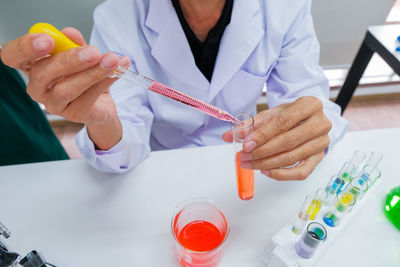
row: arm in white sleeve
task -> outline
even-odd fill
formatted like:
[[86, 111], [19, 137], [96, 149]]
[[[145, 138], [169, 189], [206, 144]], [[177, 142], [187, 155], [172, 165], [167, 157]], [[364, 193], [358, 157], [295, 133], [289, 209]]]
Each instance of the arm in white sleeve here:
[[303, 1], [304, 3], [300, 12], [289, 28], [284, 37], [281, 52], [275, 67], [267, 81], [267, 99], [269, 107], [272, 108], [284, 103], [290, 103], [303, 96], [313, 96], [317, 97], [322, 101], [324, 114], [332, 121], [332, 128], [329, 133], [331, 147], [342, 138], [348, 127], [347, 121], [342, 118], [340, 114], [340, 107], [329, 100], [329, 83], [322, 69], [319, 65], [319, 57], [320, 47], [314, 29], [310, 10], [311, 8], [311, 0]]
[[[76, 142], [80, 151], [90, 164], [100, 171], [114, 173], [122, 173], [135, 167], [147, 157], [150, 152], [150, 147], [149, 142], [151, 126], [153, 121], [153, 114], [149, 108], [145, 89], [136, 86], [120, 78], [110, 89], [110, 93], [116, 105], [118, 116], [122, 124], [122, 139], [113, 147], [106, 151], [96, 149], [87, 132], [86, 127], [80, 131], [76, 137]], [[95, 24], [92, 32], [91, 43], [100, 49], [102, 53], [110, 51], [122, 52], [116, 43], [107, 26], [103, 18], [95, 14]], [[136, 71], [134, 62], [131, 62], [130, 69]]]

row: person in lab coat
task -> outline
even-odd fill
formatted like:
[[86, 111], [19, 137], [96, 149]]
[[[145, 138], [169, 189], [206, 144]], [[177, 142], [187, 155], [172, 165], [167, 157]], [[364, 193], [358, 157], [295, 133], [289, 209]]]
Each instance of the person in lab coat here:
[[[6, 44], [1, 55], [6, 64], [24, 70], [30, 78], [27, 91], [33, 99], [44, 104], [49, 112], [86, 125], [76, 138], [80, 151], [91, 164], [101, 171], [121, 173], [135, 167], [153, 150], [170, 149], [219, 144], [232, 141], [232, 134], [228, 123], [203, 114], [186, 106], [122, 80], [108, 78], [109, 74], [119, 66], [127, 67], [155, 80], [234, 114], [246, 112], [255, 114], [256, 103], [266, 85], [269, 110], [263, 111], [255, 116], [255, 131], [244, 143], [240, 155], [242, 167], [257, 170], [274, 179], [283, 180], [305, 179], [322, 159], [328, 148], [342, 137], [347, 127], [347, 122], [340, 117], [340, 108], [328, 100], [329, 84], [319, 64], [319, 44], [316, 37], [310, 12], [311, 0], [276, 0], [107, 0], [94, 11], [94, 26], [91, 38], [91, 45], [87, 45], [78, 30], [68, 27], [62, 31], [82, 47], [73, 49], [50, 57], [45, 57], [54, 47], [54, 41], [47, 34], [28, 34]], [[290, 168], [282, 168], [299, 162], [297, 166]], [[119, 58], [114, 52], [127, 56]]]

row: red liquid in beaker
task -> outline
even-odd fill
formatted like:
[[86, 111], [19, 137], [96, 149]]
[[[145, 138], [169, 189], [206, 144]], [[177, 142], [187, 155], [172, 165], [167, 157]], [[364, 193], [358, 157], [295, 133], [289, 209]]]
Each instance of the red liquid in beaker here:
[[236, 153], [236, 158], [235, 162], [236, 168], [237, 183], [238, 193], [239, 197], [243, 200], [250, 200], [254, 195], [254, 170], [250, 170], [241, 168], [240, 165], [239, 152]]
[[186, 248], [191, 250], [200, 252], [207, 251], [211, 250], [215, 248], [222, 242], [224, 238], [224, 234], [219, 231], [217, 227], [206, 221], [199, 220], [188, 223], [186, 226], [185, 225], [179, 233], [178, 237], [178, 241]]

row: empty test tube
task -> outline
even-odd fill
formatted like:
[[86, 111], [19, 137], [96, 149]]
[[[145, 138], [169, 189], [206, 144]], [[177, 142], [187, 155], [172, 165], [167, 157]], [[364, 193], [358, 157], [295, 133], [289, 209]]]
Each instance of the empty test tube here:
[[358, 150], [356, 151], [355, 151], [350, 161], [354, 166], [354, 170], [352, 174], [351, 173], [351, 177], [354, 177], [357, 173], [357, 172], [361, 165], [364, 161], [366, 157], [366, 153], [362, 151]]
[[306, 208], [310, 205], [311, 201], [311, 199], [310, 195], [307, 195], [303, 203], [297, 216], [294, 224], [292, 228], [292, 232], [298, 235], [302, 234], [307, 223], [309, 219], [309, 215], [306, 212]]
[[376, 152], [372, 152], [365, 165], [366, 166], [368, 165], [375, 168], [376, 167], [377, 167], [383, 157], [380, 153]]

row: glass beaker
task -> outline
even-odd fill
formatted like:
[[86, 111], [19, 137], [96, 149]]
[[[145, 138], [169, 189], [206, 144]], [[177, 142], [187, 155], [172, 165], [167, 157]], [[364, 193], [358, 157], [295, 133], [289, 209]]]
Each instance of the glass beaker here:
[[175, 240], [177, 258], [182, 267], [213, 267], [217, 266], [222, 256], [223, 245], [229, 233], [229, 223], [227, 218], [211, 199], [205, 198], [196, 198], [187, 201], [177, 206], [171, 222], [172, 233]]
[[232, 129], [234, 148], [236, 173], [237, 187], [239, 197], [243, 200], [248, 200], [254, 197], [254, 170], [243, 169], [240, 165], [239, 152], [243, 149], [242, 144], [249, 135], [253, 132], [254, 124], [254, 119], [251, 114], [244, 113], [234, 116], [241, 122], [239, 123], [232, 122]]
[[312, 257], [319, 244], [325, 241], [327, 237], [327, 233], [325, 227], [319, 223], [315, 222], [311, 222], [307, 227], [307, 230], [296, 244], [295, 246], [295, 250], [296, 252], [300, 257], [308, 259], [308, 258]]

